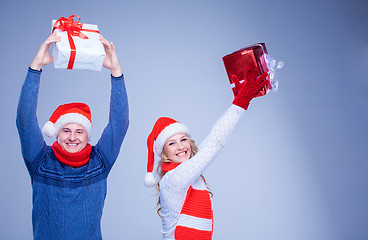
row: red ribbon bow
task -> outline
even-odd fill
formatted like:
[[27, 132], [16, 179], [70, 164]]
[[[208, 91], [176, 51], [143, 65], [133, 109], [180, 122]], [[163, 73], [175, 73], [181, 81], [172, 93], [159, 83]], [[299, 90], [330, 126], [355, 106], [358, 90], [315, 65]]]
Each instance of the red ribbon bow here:
[[[80, 17], [77, 15], [72, 15], [67, 18], [63, 17], [61, 17], [55, 22], [53, 27], [52, 32], [54, 32], [54, 30], [58, 29], [62, 31], [66, 31], [71, 49], [71, 52], [67, 69], [72, 69], [73, 67], [76, 55], [76, 49], [72, 36], [79, 37], [83, 39], [88, 39], [88, 37], [80, 31], [85, 31], [99, 33], [99, 31], [97, 30], [86, 29], [82, 29], [84, 23], [80, 23]], [[75, 16], [78, 20], [79, 21], [74, 21]]]

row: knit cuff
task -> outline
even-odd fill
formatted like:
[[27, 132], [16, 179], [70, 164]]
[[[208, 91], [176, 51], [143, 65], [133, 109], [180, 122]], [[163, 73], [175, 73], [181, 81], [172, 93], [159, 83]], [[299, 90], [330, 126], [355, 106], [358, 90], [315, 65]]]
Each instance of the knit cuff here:
[[42, 73], [42, 68], [41, 70], [37, 70], [33, 69], [30, 67], [29, 66], [28, 71], [33, 73], [40, 74]]
[[124, 79], [124, 74], [120, 75], [122, 76], [116, 77], [111, 74], [111, 78], [112, 80], [116, 80], [116, 81]]

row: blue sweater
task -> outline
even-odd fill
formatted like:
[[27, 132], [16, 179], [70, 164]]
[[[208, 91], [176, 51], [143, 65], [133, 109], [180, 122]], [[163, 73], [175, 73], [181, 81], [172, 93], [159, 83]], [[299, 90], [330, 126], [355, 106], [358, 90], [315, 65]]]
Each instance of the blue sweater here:
[[29, 68], [28, 73], [22, 88], [18, 105], [16, 122], [20, 138], [23, 157], [31, 178], [33, 193], [33, 208], [32, 212], [33, 232], [34, 239], [49, 240], [87, 240], [102, 239], [100, 225], [107, 188], [107, 177], [118, 155], [128, 127], [128, 103], [124, 80], [123, 76], [119, 77], [111, 77], [111, 93], [109, 122], [105, 128], [97, 144], [93, 146], [89, 162], [82, 167], [74, 168], [63, 164], [57, 160], [52, 149], [45, 143], [37, 121], [36, 113], [41, 72]]

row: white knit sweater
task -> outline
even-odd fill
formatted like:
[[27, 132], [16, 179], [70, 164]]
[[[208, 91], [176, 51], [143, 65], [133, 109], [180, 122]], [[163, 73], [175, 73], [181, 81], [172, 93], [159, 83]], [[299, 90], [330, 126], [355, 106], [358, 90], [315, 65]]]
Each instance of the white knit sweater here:
[[[160, 187], [161, 212], [162, 222], [162, 235], [164, 240], [174, 239], [175, 228], [180, 220], [180, 213], [184, 203], [188, 189], [191, 185], [195, 189], [202, 190], [206, 190], [206, 185], [204, 181], [200, 176], [206, 168], [215, 158], [226, 143], [239, 119], [245, 110], [235, 105], [231, 105], [227, 111], [223, 114], [213, 127], [210, 133], [204, 141], [200, 144], [198, 153], [194, 156], [174, 169], [166, 173], [159, 183]], [[190, 223], [195, 225], [198, 223], [194, 222]]]

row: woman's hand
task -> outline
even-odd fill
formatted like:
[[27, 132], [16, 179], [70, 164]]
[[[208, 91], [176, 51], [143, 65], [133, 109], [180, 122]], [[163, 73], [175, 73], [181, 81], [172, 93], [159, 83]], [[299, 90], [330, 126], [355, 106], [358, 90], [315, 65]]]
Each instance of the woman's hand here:
[[49, 51], [50, 44], [61, 41], [61, 37], [56, 34], [56, 32], [55, 32], [49, 36], [45, 41], [46, 42], [42, 43], [37, 53], [30, 66], [30, 68], [34, 69], [35, 70], [41, 70], [43, 66], [44, 66], [52, 62], [53, 62], [53, 58], [50, 56]]
[[110, 69], [111, 73], [114, 77], [119, 77], [122, 75], [122, 71], [116, 52], [115, 47], [113, 43], [108, 41], [101, 35], [100, 36], [100, 41], [102, 42], [105, 49], [106, 54], [103, 65], [105, 68]]
[[247, 110], [248, 107], [251, 100], [256, 97], [258, 93], [262, 88], [268, 84], [269, 84], [269, 80], [265, 80], [269, 73], [266, 72], [259, 76], [257, 76], [257, 72], [253, 71], [255, 73], [249, 74], [243, 83], [241, 83], [236, 75], [233, 75], [231, 78], [236, 86], [240, 91], [236, 97], [234, 99], [233, 104], [238, 106], [246, 110]]

